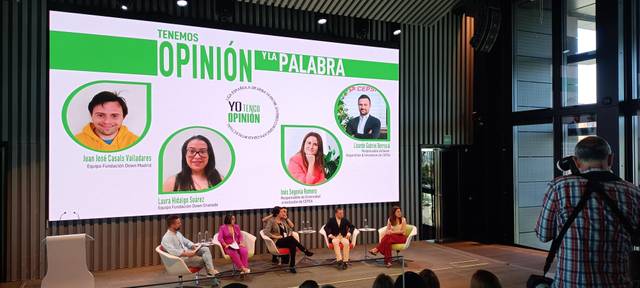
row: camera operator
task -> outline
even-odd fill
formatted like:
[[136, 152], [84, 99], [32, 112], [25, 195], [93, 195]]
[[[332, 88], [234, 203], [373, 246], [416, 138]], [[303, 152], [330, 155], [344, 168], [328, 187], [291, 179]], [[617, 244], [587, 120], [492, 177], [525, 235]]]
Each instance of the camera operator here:
[[[575, 148], [575, 164], [581, 175], [562, 176], [554, 179], [544, 197], [542, 210], [535, 230], [538, 238], [544, 242], [552, 241], [577, 206], [584, 194], [584, 208], [575, 214], [575, 221], [569, 224], [567, 232], [561, 241], [552, 287], [628, 287], [630, 280], [628, 276], [629, 255], [632, 249], [631, 236], [619, 218], [606, 203], [602, 194], [606, 194], [635, 228], [640, 220], [640, 189], [632, 184], [620, 179], [611, 172], [613, 157], [609, 144], [601, 137], [590, 136], [578, 142]], [[598, 193], [587, 191], [587, 185], [593, 178], [596, 183], [602, 183]], [[588, 191], [594, 191], [593, 187]]]

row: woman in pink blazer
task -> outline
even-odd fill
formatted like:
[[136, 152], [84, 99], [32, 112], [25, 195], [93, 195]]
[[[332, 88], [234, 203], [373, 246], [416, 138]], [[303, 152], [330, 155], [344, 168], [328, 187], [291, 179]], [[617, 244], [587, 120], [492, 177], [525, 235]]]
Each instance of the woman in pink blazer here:
[[231, 215], [226, 215], [223, 222], [224, 224], [219, 227], [218, 236], [219, 241], [223, 247], [225, 253], [230, 256], [231, 259], [235, 266], [240, 269], [242, 274], [250, 272], [248, 261], [248, 251], [242, 242], [243, 238], [239, 225], [236, 224], [235, 216]]

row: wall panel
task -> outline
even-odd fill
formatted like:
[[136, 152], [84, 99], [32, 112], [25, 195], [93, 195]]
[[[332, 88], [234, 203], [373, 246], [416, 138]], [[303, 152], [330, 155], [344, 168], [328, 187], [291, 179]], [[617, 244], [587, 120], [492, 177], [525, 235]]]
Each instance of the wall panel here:
[[[150, 216], [74, 221], [47, 224], [46, 208], [47, 170], [47, 67], [48, 60], [47, 5], [65, 5], [118, 12], [118, 2], [114, 0], [52, 0], [48, 1], [24, 0], [2, 0], [0, 8], [1, 38], [0, 132], [3, 166], [1, 208], [1, 224], [0, 282], [39, 278], [46, 272], [44, 249], [40, 242], [45, 236], [73, 233], [88, 233], [96, 238], [88, 246], [89, 269], [96, 271], [161, 264], [154, 250], [165, 230], [164, 216]], [[400, 192], [401, 204], [411, 224], [419, 220], [419, 149], [421, 145], [443, 144], [450, 139], [450, 144], [470, 144], [471, 134], [473, 51], [467, 43], [473, 31], [472, 19], [444, 12], [444, 17], [434, 20], [431, 26], [402, 25], [400, 57], [401, 80], [400, 95]], [[329, 25], [317, 26], [312, 9], [332, 9], [351, 16], [367, 9], [384, 9], [362, 5], [363, 1], [353, 1], [349, 5], [339, 2], [324, 6], [307, 7], [307, 11], [291, 10], [285, 7], [261, 6], [245, 2], [236, 2], [234, 22], [241, 25], [324, 35], [337, 38], [354, 38], [353, 18], [331, 16]], [[205, 21], [218, 21], [214, 1], [190, 1], [191, 9], [177, 9], [173, 0], [132, 0], [129, 9], [132, 13], [144, 13]], [[346, 205], [347, 216], [358, 226], [366, 217], [371, 226], [383, 226], [390, 203]], [[197, 213], [185, 215], [184, 234], [195, 239], [198, 231], [211, 230], [221, 224], [222, 213]], [[290, 208], [292, 218], [299, 226], [303, 220], [309, 220], [314, 228], [319, 228], [332, 213], [332, 206]], [[255, 234], [261, 226], [260, 218], [266, 214], [267, 210], [235, 211], [242, 228]], [[389, 36], [386, 23], [372, 20], [371, 31], [363, 38], [374, 41], [386, 41]], [[319, 234], [304, 239], [306, 245], [316, 249], [323, 245]], [[383, 15], [390, 19], [402, 14], [398, 11], [388, 11]], [[257, 241], [257, 251], [266, 252], [262, 241]], [[369, 242], [378, 238], [368, 237]]]

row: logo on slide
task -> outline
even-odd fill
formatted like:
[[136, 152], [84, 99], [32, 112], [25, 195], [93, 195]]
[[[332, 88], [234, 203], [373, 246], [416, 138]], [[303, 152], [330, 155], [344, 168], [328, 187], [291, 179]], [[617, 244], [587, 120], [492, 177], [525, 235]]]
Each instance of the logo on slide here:
[[227, 127], [236, 135], [245, 139], [260, 139], [272, 133], [275, 129], [278, 123], [279, 117], [279, 109], [275, 100], [268, 91], [256, 86], [240, 86], [229, 93], [225, 99], [227, 103], [228, 110], [227, 117]]

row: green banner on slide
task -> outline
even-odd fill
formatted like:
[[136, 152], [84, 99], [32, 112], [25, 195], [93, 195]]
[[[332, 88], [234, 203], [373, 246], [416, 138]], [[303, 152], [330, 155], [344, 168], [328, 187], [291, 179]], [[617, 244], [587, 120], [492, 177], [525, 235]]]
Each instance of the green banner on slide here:
[[52, 69], [130, 74], [147, 75], [158, 75], [157, 58], [157, 41], [144, 39], [99, 35], [54, 31], [50, 31], [50, 68]]
[[[146, 75], [154, 76], [159, 75], [158, 71], [159, 43], [155, 40], [57, 31], [50, 31], [50, 69]], [[399, 80], [399, 65], [395, 63], [390, 63], [340, 58], [255, 50], [253, 54], [255, 60], [253, 70], [302, 74], [389, 80]], [[192, 52], [193, 59], [187, 56], [183, 64], [179, 63], [175, 64], [178, 69], [180, 65], [191, 65], [203, 62], [195, 59], [196, 52]], [[193, 47], [194, 51], [208, 47], [203, 44], [191, 43], [189, 47]], [[170, 57], [159, 62], [173, 66], [175, 59]], [[225, 58], [217, 59], [216, 62], [227, 60]], [[219, 66], [223, 63], [215, 63]]]
[[378, 62], [352, 59], [327, 57], [308, 55], [267, 51], [255, 51], [255, 70], [309, 74], [332, 76], [360, 78], [391, 80], [399, 80], [399, 65], [395, 63]]

